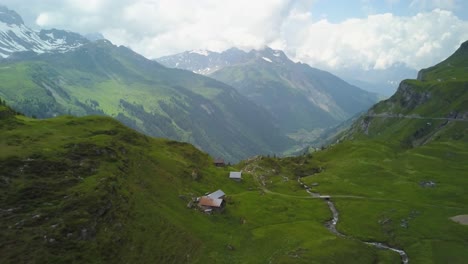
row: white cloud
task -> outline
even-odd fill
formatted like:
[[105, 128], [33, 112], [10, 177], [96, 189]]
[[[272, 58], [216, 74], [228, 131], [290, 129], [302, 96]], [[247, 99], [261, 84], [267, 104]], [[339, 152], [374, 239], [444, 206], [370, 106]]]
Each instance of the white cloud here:
[[451, 54], [459, 45], [463, 41], [468, 40], [468, 22], [460, 20], [450, 12], [437, 9], [431, 12], [418, 14], [412, 17], [399, 17], [389, 14], [371, 15], [364, 19], [350, 19], [338, 24], [334, 24], [324, 20], [313, 22], [309, 20], [300, 22], [302, 29], [296, 33], [297, 39], [287, 37], [298, 26], [294, 18], [288, 18], [293, 21], [284, 24], [283, 33], [281, 37], [287, 40], [285, 45], [288, 52], [295, 55], [295, 58], [317, 66], [328, 68], [350, 68], [358, 66], [362, 68], [385, 69], [397, 63], [403, 63], [412, 68], [417, 69], [433, 65]]
[[[128, 46], [147, 57], [152, 58], [193, 49], [207, 49], [219, 51], [235, 46], [243, 49], [260, 48], [266, 45], [285, 50], [290, 56], [318, 67], [333, 68], [359, 67], [380, 69], [389, 67], [396, 63], [402, 63], [417, 69], [432, 65], [452, 53], [460, 43], [468, 38], [468, 23], [459, 19], [451, 12], [431, 8], [437, 6], [450, 10], [457, 5], [456, 0], [412, 0], [411, 6], [425, 11], [409, 17], [401, 17], [390, 14], [377, 14], [358, 19], [351, 19], [338, 23], [332, 23], [327, 20], [311, 16], [314, 0], [199, 0], [195, 1], [177, 0], [55, 0], [30, 1], [4, 0], [10, 7], [36, 14], [34, 20], [39, 26], [61, 28], [85, 33], [100, 32], [116, 44]], [[397, 4], [399, 0], [385, 0], [390, 4]], [[368, 0], [362, 0], [363, 4], [372, 3]]]
[[66, 2], [70, 8], [72, 8], [80, 12], [87, 13], [98, 13], [110, 3], [109, 0], [66, 0]]
[[61, 18], [57, 18], [53, 15], [49, 13], [45, 12], [46, 13], [42, 13], [37, 17], [36, 22], [36, 24], [42, 27], [45, 27], [51, 24], [55, 24], [57, 20], [61, 20]]
[[412, 0], [410, 4], [410, 7], [425, 11], [426, 10], [431, 10], [437, 8], [443, 9], [446, 10], [453, 10], [456, 8], [457, 4], [457, 0]]
[[242, 48], [259, 48], [277, 39], [279, 35], [279, 29], [284, 19], [291, 12], [298, 9], [310, 9], [312, 1], [308, 0], [274, 0], [252, 1], [248, 0], [226, 1], [210, 0], [188, 1], [162, 0], [158, 1], [136, 1], [123, 7], [121, 14], [121, 23], [113, 27], [107, 27], [103, 29], [104, 35], [114, 41], [126, 44], [150, 57], [155, 57], [189, 49], [208, 49], [220, 51], [235, 46]]

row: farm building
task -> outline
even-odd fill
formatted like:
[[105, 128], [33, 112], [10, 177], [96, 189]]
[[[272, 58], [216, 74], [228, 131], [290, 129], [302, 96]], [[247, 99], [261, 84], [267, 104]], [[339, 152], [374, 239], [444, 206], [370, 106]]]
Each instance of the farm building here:
[[218, 190], [212, 193], [207, 195], [209, 197], [215, 199], [223, 199], [225, 197], [225, 193], [221, 190]]
[[229, 178], [234, 180], [237, 181], [241, 181], [242, 179], [242, 177], [241, 172], [230, 172]]
[[226, 165], [224, 159], [218, 158], [214, 160], [214, 165], [217, 167], [224, 167]]
[[201, 209], [206, 213], [210, 213], [214, 211], [221, 211], [224, 209], [225, 203], [224, 199], [225, 195], [225, 194], [222, 190], [218, 190], [214, 192], [205, 196], [202, 196], [199, 200], [198, 204]]

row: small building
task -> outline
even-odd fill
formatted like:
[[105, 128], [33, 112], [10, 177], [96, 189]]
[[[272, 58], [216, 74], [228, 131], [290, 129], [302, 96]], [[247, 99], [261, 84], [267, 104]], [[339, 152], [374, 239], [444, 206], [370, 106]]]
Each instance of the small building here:
[[224, 199], [225, 195], [223, 191], [219, 190], [213, 193], [212, 193], [207, 196], [202, 196], [199, 200], [198, 204], [199, 206], [203, 211], [204, 212], [208, 214], [212, 213], [214, 211], [221, 211], [224, 209], [225, 203]]
[[214, 165], [217, 167], [224, 167], [226, 165], [224, 159], [218, 158], [214, 160]]
[[242, 179], [242, 177], [241, 172], [230, 172], [229, 178], [236, 181], [241, 181]]
[[225, 193], [221, 190], [220, 189], [212, 193], [207, 195], [209, 197], [215, 199], [224, 199], [225, 195]]

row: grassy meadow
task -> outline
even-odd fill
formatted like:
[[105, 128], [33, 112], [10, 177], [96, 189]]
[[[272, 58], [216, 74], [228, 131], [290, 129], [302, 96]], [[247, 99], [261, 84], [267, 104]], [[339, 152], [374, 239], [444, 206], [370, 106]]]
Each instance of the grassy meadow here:
[[[217, 168], [213, 166], [211, 158], [188, 144], [148, 137], [137, 133], [109, 118], [93, 116], [78, 118], [67, 116], [41, 120], [18, 116], [6, 107], [1, 105], [0, 134], [0, 162], [1, 166], [0, 225], [0, 262], [5, 263], [29, 262], [42, 263], [110, 262], [131, 263], [263, 263], [333, 263], [351, 260], [355, 263], [380, 262], [399, 259], [397, 254], [375, 249], [356, 241], [336, 237], [323, 226], [331, 216], [326, 204], [317, 199], [312, 199], [299, 189], [292, 173], [286, 176], [292, 179], [287, 183], [275, 182], [274, 193], [266, 193], [259, 186], [253, 174], [245, 173], [241, 183], [228, 180], [228, 171], [242, 169], [243, 163], [237, 167]], [[208, 215], [186, 207], [190, 199], [221, 188], [227, 195], [227, 207], [223, 213]], [[276, 176], [271, 176], [272, 181], [276, 181]]]

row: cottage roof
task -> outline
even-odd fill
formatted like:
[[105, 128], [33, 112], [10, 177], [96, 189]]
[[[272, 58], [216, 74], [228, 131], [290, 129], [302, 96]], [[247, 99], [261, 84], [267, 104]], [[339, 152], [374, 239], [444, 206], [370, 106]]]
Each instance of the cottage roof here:
[[243, 178], [241, 176], [241, 172], [230, 172], [229, 178], [234, 179], [239, 179]]
[[225, 194], [222, 190], [218, 190], [208, 195], [208, 197], [216, 199], [218, 199], [226, 195]]
[[202, 196], [199, 202], [199, 205], [202, 206], [219, 207], [221, 207], [221, 205], [223, 201], [223, 199], [212, 198], [208, 196]]
[[224, 164], [225, 163], [224, 159], [220, 158], [218, 158], [214, 160], [214, 163], [217, 164]]

